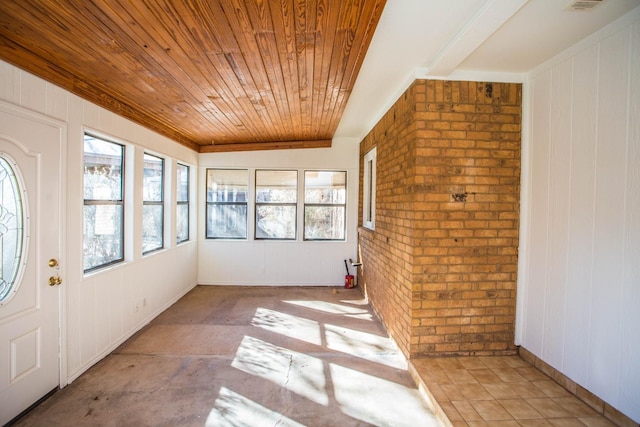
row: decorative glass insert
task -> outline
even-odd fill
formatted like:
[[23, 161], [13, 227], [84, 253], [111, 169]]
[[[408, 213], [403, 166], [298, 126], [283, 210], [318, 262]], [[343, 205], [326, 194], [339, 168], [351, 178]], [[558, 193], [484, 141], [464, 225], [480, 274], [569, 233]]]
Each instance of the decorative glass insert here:
[[304, 217], [304, 240], [345, 240], [346, 193], [346, 171], [305, 171], [305, 194]]
[[164, 248], [164, 159], [145, 153], [144, 158], [143, 193], [143, 254]]
[[9, 300], [17, 291], [19, 284], [18, 279], [22, 264], [24, 241], [26, 235], [24, 231], [24, 211], [22, 197], [22, 190], [14, 169], [9, 161], [4, 157], [0, 156], [0, 272], [0, 304]]
[[125, 147], [90, 135], [85, 133], [84, 140], [84, 271], [86, 272], [112, 264], [123, 261], [124, 257], [124, 197], [123, 187], [124, 153]]
[[276, 170], [256, 170], [256, 220], [255, 239], [273, 239], [296, 240], [297, 192], [298, 171]]
[[206, 206], [206, 239], [247, 239], [248, 170], [220, 169], [207, 169]]
[[178, 244], [189, 240], [189, 193], [190, 189], [189, 174], [189, 167], [181, 164], [177, 164], [176, 178], [177, 182], [176, 189], [177, 192], [176, 197], [176, 240]]

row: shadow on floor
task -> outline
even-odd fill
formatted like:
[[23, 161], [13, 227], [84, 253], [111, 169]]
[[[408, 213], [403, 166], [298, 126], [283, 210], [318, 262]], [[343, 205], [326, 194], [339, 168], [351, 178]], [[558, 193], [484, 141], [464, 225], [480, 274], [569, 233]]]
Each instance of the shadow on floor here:
[[393, 344], [358, 289], [238, 287], [198, 286], [104, 359], [71, 384], [40, 404], [16, 424], [22, 426], [60, 425], [215, 426], [434, 426], [440, 425], [427, 401], [423, 399], [408, 371], [405, 359]]

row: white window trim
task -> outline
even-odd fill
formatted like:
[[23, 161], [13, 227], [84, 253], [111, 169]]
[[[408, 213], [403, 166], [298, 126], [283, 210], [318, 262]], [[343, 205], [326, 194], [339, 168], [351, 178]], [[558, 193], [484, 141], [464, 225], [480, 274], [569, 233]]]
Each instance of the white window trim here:
[[368, 229], [375, 230], [376, 185], [376, 178], [377, 148], [373, 147], [364, 157], [363, 194], [363, 226]]

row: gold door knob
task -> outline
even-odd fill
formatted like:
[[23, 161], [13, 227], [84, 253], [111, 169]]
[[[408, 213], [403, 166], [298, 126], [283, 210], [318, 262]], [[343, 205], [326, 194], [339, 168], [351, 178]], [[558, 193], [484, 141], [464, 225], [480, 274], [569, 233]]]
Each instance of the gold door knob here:
[[62, 279], [58, 276], [51, 276], [48, 282], [49, 286], [54, 286], [59, 285], [62, 283]]
[[57, 260], [52, 258], [48, 262], [48, 266], [52, 268], [56, 267], [58, 266], [58, 262]]

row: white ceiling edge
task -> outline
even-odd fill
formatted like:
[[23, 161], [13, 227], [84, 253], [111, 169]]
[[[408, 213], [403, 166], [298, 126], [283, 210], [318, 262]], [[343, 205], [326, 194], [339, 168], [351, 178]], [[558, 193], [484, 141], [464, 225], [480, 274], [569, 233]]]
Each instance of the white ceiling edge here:
[[527, 73], [508, 73], [485, 71], [473, 71], [461, 70], [452, 72], [449, 76], [433, 75], [429, 74], [428, 68], [417, 68], [404, 83], [397, 87], [394, 93], [385, 104], [380, 107], [375, 115], [370, 116], [363, 127], [363, 132], [359, 135], [355, 136], [338, 134], [337, 131], [332, 139], [332, 143], [338, 140], [346, 140], [355, 142], [359, 144], [392, 107], [411, 85], [415, 80], [440, 80], [455, 81], [517, 83], [525, 83], [527, 77]]
[[[342, 118], [333, 138], [357, 138], [358, 142], [364, 138], [416, 79], [436, 79], [503, 82], [522, 82], [522, 75], [509, 73], [455, 70], [461, 63], [531, 0], [470, 0], [466, 3], [452, 3], [448, 0], [443, 1], [405, 0], [389, 0], [386, 6], [366, 57]], [[380, 83], [366, 73], [381, 73], [392, 79], [383, 81], [386, 87], [383, 92], [375, 85]], [[380, 103], [372, 99], [371, 93], [383, 94], [387, 101]], [[380, 61], [380, 56], [386, 55], [397, 60]], [[403, 31], [398, 31], [398, 19], [404, 22]], [[407, 67], [402, 71], [390, 71], [395, 67]], [[433, 19], [429, 20], [432, 15], [438, 15]], [[388, 45], [387, 38], [393, 41]]]
[[473, 52], [523, 7], [530, 0], [488, 0], [477, 12], [431, 62], [428, 67], [430, 74], [435, 75], [448, 76]]
[[417, 79], [442, 80], [459, 81], [485, 82], [502, 83], [524, 83], [527, 77], [527, 73], [517, 73], [503, 72], [485, 71], [479, 70], [475, 71], [471, 70], [456, 70], [445, 76], [431, 74], [431, 70], [427, 68], [420, 68], [416, 70], [415, 77]]
[[[550, 7], [557, 7], [555, 0], [511, 0], [511, 5], [507, 4], [508, 0], [471, 0], [467, 3], [415, 0], [388, 0], [386, 7], [377, 30], [362, 68], [335, 134], [333, 138], [353, 138], [360, 143], [416, 79], [481, 81], [485, 82], [526, 83], [534, 71], [550, 61], [556, 61], [568, 53], [558, 52], [545, 61], [523, 71], [503, 71], [459, 68], [464, 60], [472, 55], [483, 46], [484, 38], [501, 32], [505, 24], [501, 26], [498, 18], [489, 23], [483, 22], [482, 17], [498, 14], [504, 23], [511, 24], [511, 18], [522, 13], [532, 5], [543, 3]], [[590, 39], [603, 31], [614, 32], [611, 28], [614, 22], [622, 20], [626, 22], [632, 19], [629, 15], [640, 13], [640, 5], [570, 47], [566, 51], [573, 50], [586, 39]], [[456, 17], [448, 14], [447, 26], [441, 22], [445, 21], [443, 6], [456, 11]], [[486, 58], [486, 64], [491, 66], [491, 58]], [[445, 58], [449, 53], [453, 55], [452, 59]], [[478, 29], [472, 28], [474, 24], [480, 25]], [[538, 25], [538, 21], [533, 21], [532, 25]], [[447, 34], [446, 39], [442, 37], [443, 32]], [[437, 29], [431, 25], [440, 25]]]

